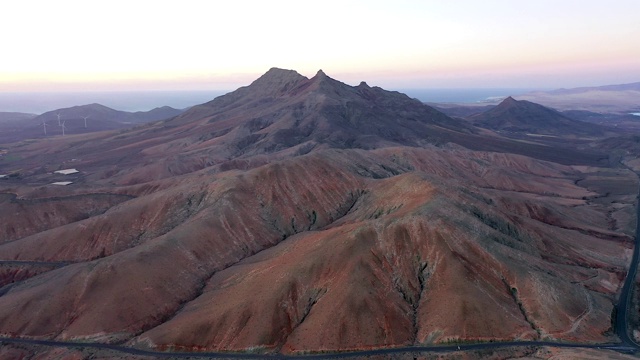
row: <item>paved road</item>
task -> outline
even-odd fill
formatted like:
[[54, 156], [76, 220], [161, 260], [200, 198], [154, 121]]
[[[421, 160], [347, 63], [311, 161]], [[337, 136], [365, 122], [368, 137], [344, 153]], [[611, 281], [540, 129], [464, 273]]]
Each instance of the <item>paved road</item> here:
[[6, 338], [0, 337], [0, 343], [28, 344], [70, 348], [90, 348], [115, 351], [132, 355], [156, 357], [161, 358], [192, 358], [196, 357], [218, 359], [226, 358], [239, 359], [262, 359], [266, 358], [281, 359], [329, 359], [370, 356], [375, 355], [387, 355], [407, 353], [436, 352], [443, 353], [447, 352], [497, 349], [513, 347], [544, 347], [611, 350], [629, 354], [635, 353], [638, 348], [621, 344], [594, 344], [562, 343], [542, 341], [519, 341], [452, 345], [414, 346], [334, 353], [307, 354], [303, 355], [261, 354], [222, 352], [160, 352], [133, 348], [124, 346], [99, 343], [69, 342], [27, 339]]
[[640, 346], [633, 338], [631, 329], [629, 325], [629, 321], [631, 302], [633, 296], [635, 279], [638, 267], [638, 261], [640, 250], [640, 190], [637, 199], [638, 204], [637, 215], [637, 222], [635, 242], [634, 251], [629, 269], [616, 307], [615, 332], [621, 340], [623, 344], [635, 347], [640, 350]]

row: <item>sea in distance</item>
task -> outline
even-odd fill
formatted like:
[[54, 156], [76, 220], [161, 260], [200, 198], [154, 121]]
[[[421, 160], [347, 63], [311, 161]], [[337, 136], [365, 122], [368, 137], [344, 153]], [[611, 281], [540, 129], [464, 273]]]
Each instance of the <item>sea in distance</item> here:
[[404, 93], [423, 102], [440, 103], [477, 103], [494, 102], [499, 101], [509, 96], [516, 96], [535, 91], [545, 91], [549, 89], [519, 88], [448, 88], [440, 89], [434, 88], [432, 89], [402, 89], [397, 91]]
[[[229, 92], [217, 90], [201, 91], [167, 91], [85, 92], [0, 92], [0, 112], [18, 112], [38, 114], [62, 108], [97, 103], [117, 110], [128, 111], [147, 111], [157, 107], [168, 106], [178, 109], [183, 109], [212, 100], [216, 97]], [[535, 89], [392, 89], [406, 94], [423, 102], [450, 103], [478, 103], [494, 100], [499, 100], [505, 97], [520, 95]]]

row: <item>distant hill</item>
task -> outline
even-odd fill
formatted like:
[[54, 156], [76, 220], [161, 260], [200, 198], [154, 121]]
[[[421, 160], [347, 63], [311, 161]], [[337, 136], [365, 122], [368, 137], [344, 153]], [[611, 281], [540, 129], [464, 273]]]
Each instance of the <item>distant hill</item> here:
[[553, 94], [578, 94], [593, 91], [640, 91], [640, 82], [633, 83], [616, 85], [609, 85], [593, 87], [584, 87], [565, 89], [565, 88], [548, 91], [548, 93]]
[[169, 106], [161, 106], [145, 112], [141, 111], [130, 113], [132, 116], [132, 122], [137, 123], [147, 122], [159, 120], [166, 119], [176, 116], [182, 113], [185, 110], [177, 109], [173, 108]]
[[616, 113], [621, 114], [631, 112], [635, 110], [640, 110], [640, 82], [626, 84], [601, 86], [597, 87], [585, 87], [569, 89], [561, 89], [550, 91], [545, 91], [533, 92], [515, 97], [519, 100], [526, 100], [534, 102], [560, 110], [583, 110], [601, 113]]
[[144, 112], [129, 112], [116, 110], [103, 105], [94, 103], [92, 104], [77, 106], [50, 111], [37, 116], [35, 119], [38, 123], [54, 121], [57, 123], [59, 113], [61, 120], [72, 121], [81, 121], [84, 127], [84, 117], [88, 117], [88, 121], [98, 122], [99, 126], [106, 127], [111, 127], [105, 123], [117, 123], [121, 124], [134, 123], [141, 123], [151, 121], [166, 119], [178, 115], [184, 111], [165, 106]]
[[3, 139], [11, 139], [20, 138], [19, 134], [23, 132], [27, 127], [31, 126], [31, 120], [37, 116], [36, 114], [32, 114], [15, 112], [0, 112], [0, 143], [7, 142], [9, 141], [3, 141]]
[[426, 103], [429, 105], [449, 116], [454, 117], [464, 118], [487, 111], [495, 107], [497, 105], [472, 105], [454, 104], [432, 103]]
[[530, 133], [534, 134], [562, 136], [567, 135], [577, 135], [600, 136], [612, 129], [576, 120], [568, 117], [557, 111], [532, 102], [523, 100], [518, 101], [511, 97], [508, 97], [497, 106], [483, 113], [472, 116], [470, 118], [476, 126], [493, 130], [521, 133]]
[[[178, 115], [184, 111], [166, 106], [157, 108], [144, 112], [129, 112], [117, 110], [95, 103], [91, 104], [53, 110], [39, 115], [15, 113], [0, 113], [7, 114], [6, 118], [16, 120], [2, 124], [3, 115], [0, 115], [0, 143], [18, 141], [23, 139], [62, 135], [62, 128], [60, 124], [64, 121], [66, 134], [74, 134], [126, 128], [134, 125], [152, 121], [167, 119]], [[46, 135], [44, 128], [46, 123]], [[59, 125], [58, 114], [60, 121]]]
[[640, 117], [630, 114], [597, 113], [584, 110], [568, 110], [561, 112], [566, 116], [573, 119], [582, 121], [616, 128], [620, 130], [633, 130], [635, 131], [640, 130]]
[[27, 120], [32, 119], [38, 115], [34, 114], [15, 112], [0, 112], [0, 123], [15, 122], [21, 122]]

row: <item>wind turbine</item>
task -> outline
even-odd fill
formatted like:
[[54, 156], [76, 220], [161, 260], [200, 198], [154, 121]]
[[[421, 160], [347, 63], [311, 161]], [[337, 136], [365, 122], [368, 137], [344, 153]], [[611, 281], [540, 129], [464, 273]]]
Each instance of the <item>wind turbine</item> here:
[[47, 125], [45, 121], [43, 119], [42, 125], [44, 129], [44, 133], [46, 137], [47, 134], [46, 127]]
[[64, 137], [65, 133], [65, 121], [62, 121], [61, 125], [60, 125], [62, 128], [62, 134]]
[[82, 117], [84, 120], [84, 127], [87, 128], [87, 118], [89, 118], [89, 116]]
[[55, 114], [57, 115], [58, 123], [59, 127], [61, 124], [60, 117], [60, 113]]

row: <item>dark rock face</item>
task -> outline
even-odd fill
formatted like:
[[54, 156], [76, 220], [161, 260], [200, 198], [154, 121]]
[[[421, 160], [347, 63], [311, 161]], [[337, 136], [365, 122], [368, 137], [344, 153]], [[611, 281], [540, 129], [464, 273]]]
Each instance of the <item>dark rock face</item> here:
[[416, 146], [440, 140], [446, 130], [464, 133], [473, 133], [474, 129], [465, 123], [450, 118], [440, 112], [402, 94], [362, 85], [352, 87], [331, 78], [320, 71], [310, 80], [294, 71], [273, 68], [250, 85], [190, 110], [172, 121], [176, 123], [187, 123], [199, 118], [210, 117], [209, 121], [215, 127], [240, 127], [242, 131], [230, 131], [227, 140], [242, 149], [243, 153], [272, 152], [304, 143], [325, 144], [334, 147], [374, 148], [391, 144]]

